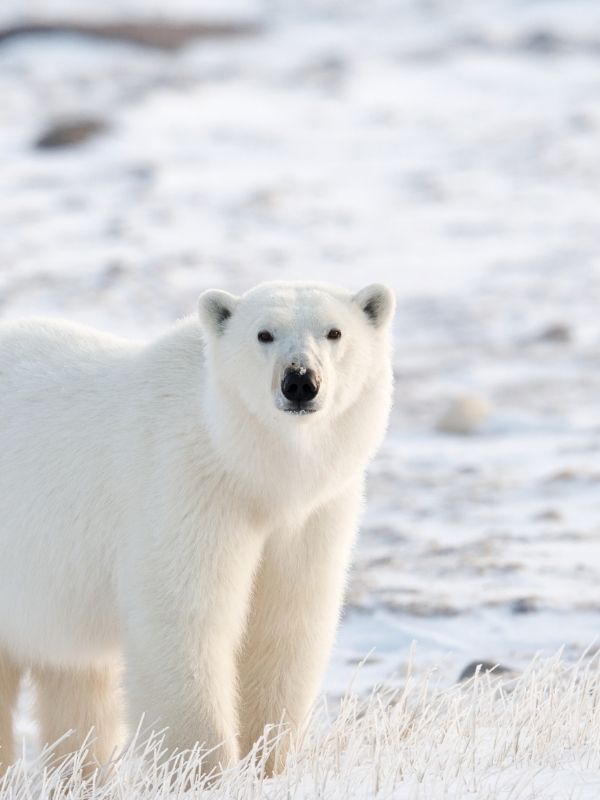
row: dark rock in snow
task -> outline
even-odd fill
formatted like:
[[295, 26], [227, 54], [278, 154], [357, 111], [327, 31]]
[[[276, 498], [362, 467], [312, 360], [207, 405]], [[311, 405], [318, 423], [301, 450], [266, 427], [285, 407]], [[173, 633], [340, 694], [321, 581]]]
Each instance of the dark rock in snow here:
[[491, 672], [495, 675], [507, 674], [512, 672], [512, 670], [505, 666], [487, 661], [472, 661], [461, 671], [459, 678], [459, 682], [467, 681], [478, 673], [486, 673]]
[[555, 509], [549, 508], [538, 513], [534, 518], [536, 521], [553, 522], [559, 522], [563, 520], [563, 516], [559, 511]]
[[566, 324], [559, 323], [550, 325], [540, 332], [537, 338], [539, 341], [557, 343], [569, 343], [572, 339], [572, 333], [570, 328]]
[[523, 49], [540, 54], [553, 54], [565, 48], [565, 42], [561, 39], [557, 33], [551, 30], [537, 30], [530, 33], [526, 36], [522, 42]]
[[73, 146], [84, 142], [106, 130], [107, 126], [102, 120], [89, 118], [67, 120], [50, 125], [38, 138], [35, 142], [35, 147], [39, 149], [52, 149]]
[[512, 604], [511, 609], [512, 613], [517, 614], [525, 614], [532, 613], [538, 610], [538, 607], [535, 598], [526, 597], [516, 599]]
[[162, 20], [131, 22], [117, 21], [102, 23], [69, 21], [65, 20], [54, 23], [41, 21], [0, 29], [0, 44], [6, 41], [27, 36], [52, 35], [70, 35], [90, 37], [100, 39], [125, 42], [163, 50], [176, 50], [196, 38], [227, 38], [255, 34], [261, 29], [256, 23], [230, 21], [216, 22], [177, 22]]

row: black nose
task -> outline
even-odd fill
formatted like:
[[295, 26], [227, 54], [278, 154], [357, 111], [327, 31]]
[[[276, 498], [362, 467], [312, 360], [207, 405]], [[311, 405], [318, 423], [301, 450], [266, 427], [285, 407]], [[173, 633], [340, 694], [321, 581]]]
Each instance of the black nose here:
[[319, 389], [319, 383], [316, 375], [312, 369], [288, 369], [285, 374], [281, 386], [281, 390], [285, 398], [291, 401], [301, 403], [308, 402], [314, 399], [318, 393]]

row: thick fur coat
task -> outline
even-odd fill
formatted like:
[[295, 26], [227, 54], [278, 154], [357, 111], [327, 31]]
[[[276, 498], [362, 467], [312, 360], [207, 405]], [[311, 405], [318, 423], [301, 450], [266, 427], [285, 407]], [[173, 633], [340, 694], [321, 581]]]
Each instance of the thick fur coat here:
[[119, 740], [122, 684], [127, 717], [135, 727], [144, 713], [147, 727], [167, 728], [167, 745], [185, 750], [201, 742], [214, 749], [206, 767], [229, 763], [249, 750], [268, 723], [287, 722], [293, 732], [302, 727], [314, 699], [334, 637], [362, 499], [365, 468], [385, 432], [391, 397], [390, 323], [395, 303], [389, 289], [375, 284], [354, 295], [333, 287], [306, 283], [265, 283], [239, 298], [216, 290], [201, 296], [198, 313], [147, 346], [67, 323], [36, 320], [0, 325], [0, 760], [6, 766], [13, 759], [11, 717], [22, 672], [30, 669], [36, 682], [41, 736], [48, 744], [74, 728], [61, 750], [74, 750], [94, 725], [96, 759], [106, 760]]

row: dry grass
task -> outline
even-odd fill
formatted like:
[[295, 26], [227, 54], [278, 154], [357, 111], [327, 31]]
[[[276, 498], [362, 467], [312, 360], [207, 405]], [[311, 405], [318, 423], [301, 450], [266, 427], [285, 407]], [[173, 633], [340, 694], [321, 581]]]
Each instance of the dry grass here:
[[128, 800], [164, 798], [203, 797], [241, 800], [307, 798], [339, 799], [365, 798], [466, 798], [516, 800], [535, 798], [600, 798], [600, 659], [584, 657], [578, 664], [568, 665], [559, 656], [547, 661], [534, 661], [520, 678], [508, 680], [490, 675], [477, 675], [467, 683], [447, 689], [435, 688], [429, 679], [416, 679], [409, 674], [401, 688], [376, 690], [366, 699], [349, 692], [334, 715], [320, 707], [307, 736], [292, 749], [284, 773], [273, 779], [265, 778], [262, 760], [247, 759], [211, 781], [194, 777], [202, 756], [200, 751], [161, 762], [160, 737], [145, 738], [140, 734], [114, 762], [110, 777], [97, 775], [86, 783], [79, 776], [78, 766], [85, 761], [85, 751], [75, 753], [70, 763], [50, 770], [48, 753], [42, 753], [35, 761], [22, 760], [11, 768], [0, 785], [1, 797], [22, 800], [56, 797], [56, 791], [74, 800]]

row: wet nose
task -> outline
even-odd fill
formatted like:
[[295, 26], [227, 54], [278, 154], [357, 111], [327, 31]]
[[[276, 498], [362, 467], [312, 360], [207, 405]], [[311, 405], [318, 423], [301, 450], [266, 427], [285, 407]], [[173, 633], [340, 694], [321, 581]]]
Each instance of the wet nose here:
[[319, 383], [316, 375], [314, 371], [310, 369], [288, 368], [285, 373], [281, 386], [281, 390], [285, 398], [291, 401], [300, 403], [312, 401], [318, 393], [319, 389]]

